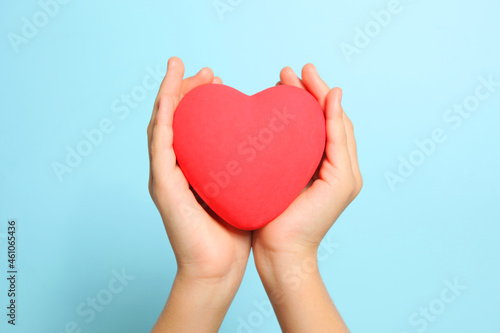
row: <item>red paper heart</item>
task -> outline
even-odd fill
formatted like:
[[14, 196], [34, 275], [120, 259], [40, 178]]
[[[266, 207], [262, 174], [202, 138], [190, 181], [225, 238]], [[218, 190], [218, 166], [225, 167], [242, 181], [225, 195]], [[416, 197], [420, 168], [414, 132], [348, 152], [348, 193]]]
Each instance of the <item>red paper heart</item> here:
[[264, 226], [282, 213], [305, 187], [317, 168], [325, 148], [325, 120], [323, 112], [317, 100], [306, 90], [291, 86], [285, 85], [270, 88], [251, 96], [246, 95], [228, 86], [215, 84], [208, 84], [196, 88], [185, 95], [175, 111], [173, 125], [174, 136], [173, 145], [178, 163], [188, 181], [194, 189], [216, 214], [235, 227], [246, 230], [253, 230]]

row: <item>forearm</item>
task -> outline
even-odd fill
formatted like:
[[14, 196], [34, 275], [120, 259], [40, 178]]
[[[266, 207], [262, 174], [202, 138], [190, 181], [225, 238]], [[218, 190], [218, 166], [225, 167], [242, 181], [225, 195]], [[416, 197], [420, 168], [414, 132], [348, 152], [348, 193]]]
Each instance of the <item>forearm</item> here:
[[316, 254], [305, 256], [293, 255], [286, 258], [274, 258], [268, 257], [260, 261], [257, 265], [260, 276], [274, 309], [283, 332], [289, 333], [316, 332], [349, 332], [329, 295], [319, 272]]
[[152, 331], [152, 333], [189, 332], [218, 332], [220, 326], [240, 284], [232, 281], [208, 281], [190, 278], [190, 277], [178, 272], [175, 279], [169, 296], [166, 305]]

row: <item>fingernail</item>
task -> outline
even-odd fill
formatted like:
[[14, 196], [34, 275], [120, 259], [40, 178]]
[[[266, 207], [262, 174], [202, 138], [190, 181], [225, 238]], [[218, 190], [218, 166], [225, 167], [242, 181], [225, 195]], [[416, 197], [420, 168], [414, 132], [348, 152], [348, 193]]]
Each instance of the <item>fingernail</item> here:
[[319, 77], [319, 74], [315, 66], [313, 65], [312, 64], [313, 69], [313, 73], [314, 73], [316, 77]]

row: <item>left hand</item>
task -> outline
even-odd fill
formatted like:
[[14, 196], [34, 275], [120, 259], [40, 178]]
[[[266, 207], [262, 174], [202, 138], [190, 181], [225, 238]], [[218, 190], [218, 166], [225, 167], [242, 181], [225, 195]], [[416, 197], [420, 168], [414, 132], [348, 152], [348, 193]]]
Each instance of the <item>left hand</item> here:
[[325, 155], [318, 170], [309, 186], [298, 196], [284, 212], [273, 221], [260, 229], [254, 231], [252, 245], [257, 268], [264, 262], [272, 258], [288, 257], [292, 258], [309, 257], [316, 257], [316, 251], [321, 241], [329, 229], [344, 210], [360, 192], [362, 185], [362, 178], [358, 163], [356, 145], [352, 123], [345, 113], [341, 105], [342, 91], [338, 88], [330, 89], [319, 76], [315, 68], [311, 63], [303, 67], [302, 80], [297, 77], [291, 68], [287, 67], [281, 71], [279, 84], [291, 85], [308, 90], [318, 101], [325, 114], [326, 122], [326, 140]]

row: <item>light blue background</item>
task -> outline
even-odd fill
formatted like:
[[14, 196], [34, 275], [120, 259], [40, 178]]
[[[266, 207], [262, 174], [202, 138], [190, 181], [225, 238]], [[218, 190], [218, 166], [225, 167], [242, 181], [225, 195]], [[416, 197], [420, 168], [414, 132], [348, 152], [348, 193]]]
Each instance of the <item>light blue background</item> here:
[[[158, 84], [122, 119], [113, 111], [112, 102], [141, 85], [148, 68], [165, 70], [168, 57], [175, 55], [183, 58], [188, 76], [207, 65], [229, 85], [251, 95], [277, 83], [279, 70], [287, 64], [298, 72], [305, 63], [314, 62], [327, 84], [344, 88], [344, 107], [355, 126], [365, 187], [328, 234], [335, 250], [319, 263], [327, 288], [352, 332], [499, 332], [498, 301], [500, 294], [500, 189], [499, 165], [500, 87], [455, 129], [442, 118], [448, 109], [474, 94], [480, 76], [500, 81], [500, 2], [491, 0], [466, 1], [401, 1], [402, 11], [348, 62], [340, 48], [342, 42], [353, 44], [356, 27], [363, 29], [374, 18], [369, 13], [387, 8], [389, 1], [232, 1], [234, 9], [219, 17], [211, 1], [68, 1], [28, 43], [20, 45], [17, 54], [9, 41], [9, 33], [21, 34], [23, 16], [30, 20], [42, 9], [36, 0], [4, 2], [0, 6], [1, 107], [0, 138], [0, 277], [6, 276], [6, 219], [17, 218], [19, 226], [18, 326], [6, 325], [6, 279], [0, 281], [0, 332], [63, 332], [67, 322], [76, 321], [84, 332], [148, 332], [166, 301], [177, 267], [160, 218], [147, 190], [148, 168], [146, 129]], [[255, 303], [267, 299], [251, 258], [243, 283], [224, 321], [221, 332], [237, 332], [238, 319], [260, 318]], [[50, 164], [65, 161], [66, 145], [75, 148], [84, 137], [81, 131], [95, 129], [103, 118], [112, 120], [114, 128], [73, 171], [59, 181]], [[435, 128], [442, 128], [448, 137], [416, 170], [392, 191], [385, 178], [386, 172], [397, 173], [399, 155], [408, 158], [418, 147], [414, 141], [429, 138]], [[88, 324], [75, 312], [78, 305], [107, 287], [114, 269], [136, 277]], [[432, 321], [417, 325], [408, 319], [422, 307], [437, 306], [447, 282], [455, 280], [468, 287]], [[260, 315], [263, 320], [253, 332], [279, 332], [276, 316]]]

